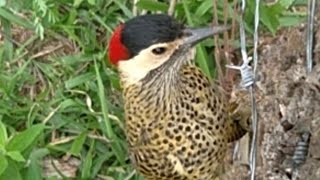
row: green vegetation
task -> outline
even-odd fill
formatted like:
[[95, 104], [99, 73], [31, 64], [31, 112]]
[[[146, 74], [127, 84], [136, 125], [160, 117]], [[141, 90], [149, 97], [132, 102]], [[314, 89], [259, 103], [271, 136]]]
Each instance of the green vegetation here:
[[[75, 172], [74, 179], [143, 179], [134, 173], [127, 154], [124, 130], [123, 104], [120, 92], [119, 78], [115, 70], [106, 59], [106, 50], [109, 38], [116, 25], [134, 16], [135, 12], [132, 1], [128, 0], [24, 0], [0, 0], [0, 152], [0, 179], [9, 180], [30, 179], [34, 180], [41, 179], [49, 170], [43, 166], [51, 166], [51, 171], [55, 171], [63, 177], [68, 179], [65, 171]], [[226, 1], [226, 7], [222, 0], [218, 1], [215, 13], [212, 0], [183, 0], [176, 3], [174, 16], [191, 26], [204, 26], [212, 22], [213, 17], [217, 14], [219, 22], [224, 22], [223, 14], [230, 14], [226, 22], [231, 23], [234, 12], [233, 1]], [[295, 25], [305, 19], [303, 12], [295, 12], [291, 11], [292, 6], [305, 5], [304, 0], [280, 0], [275, 4], [271, 5], [261, 4], [261, 22], [263, 31], [275, 34], [279, 27]], [[199, 65], [210, 77], [214, 78], [216, 73], [214, 60], [213, 41], [208, 39], [198, 47], [197, 60]], [[145, 11], [160, 12], [166, 13], [169, 7], [169, 1], [140, 0], [136, 5], [136, 12], [140, 13]], [[249, 1], [246, 17], [248, 36], [252, 31], [253, 24], [254, 1]], [[229, 40], [236, 50], [238, 42], [237, 38]], [[75, 161], [77, 165], [70, 165], [71, 159]]]

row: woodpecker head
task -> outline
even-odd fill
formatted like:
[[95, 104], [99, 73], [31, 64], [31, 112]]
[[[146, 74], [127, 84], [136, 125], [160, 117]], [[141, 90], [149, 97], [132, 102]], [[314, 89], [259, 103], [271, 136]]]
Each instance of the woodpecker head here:
[[193, 47], [201, 41], [215, 34], [226, 31], [228, 28], [224, 26], [219, 26], [195, 29], [186, 28], [184, 25], [178, 22], [173, 18], [167, 15], [161, 14], [156, 14], [154, 15], [145, 15], [136, 17], [117, 27], [112, 36], [109, 45], [109, 59], [112, 64], [116, 65], [121, 74], [121, 79], [130, 84], [137, 83], [148, 77], [160, 76], [167, 73], [177, 72], [181, 65], [190, 62], [194, 57], [194, 52]]

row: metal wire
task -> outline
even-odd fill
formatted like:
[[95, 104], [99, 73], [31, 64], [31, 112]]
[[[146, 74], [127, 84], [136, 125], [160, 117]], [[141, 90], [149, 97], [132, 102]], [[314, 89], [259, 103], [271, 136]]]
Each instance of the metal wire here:
[[299, 173], [298, 168], [304, 164], [306, 162], [308, 154], [311, 135], [311, 133], [309, 132], [302, 132], [301, 137], [296, 146], [294, 152], [292, 159], [292, 167], [288, 170], [291, 171], [291, 179], [294, 180], [298, 180], [299, 178]]
[[255, 12], [254, 35], [254, 45], [253, 64], [253, 72], [252, 69], [249, 65], [250, 59], [247, 54], [246, 47], [246, 38], [243, 18], [246, 6], [246, 1], [242, 0], [241, 12], [240, 17], [240, 38], [241, 52], [243, 60], [243, 64], [241, 66], [227, 65], [228, 69], [229, 68], [240, 70], [242, 80], [241, 85], [246, 88], [250, 91], [251, 98], [252, 114], [252, 128], [253, 132], [250, 150], [250, 155], [249, 162], [250, 160], [251, 178], [249, 179], [254, 180], [255, 178], [256, 161], [257, 143], [257, 139], [258, 119], [257, 112], [255, 95], [254, 86], [254, 81], [257, 67], [258, 55], [257, 49], [258, 43], [258, 36], [259, 14], [259, 8], [260, 0], [256, 0]]
[[258, 50], [257, 52], [258, 46], [259, 37], [258, 30], [259, 24], [260, 14], [259, 10], [260, 0], [256, 0], [255, 9], [254, 31], [254, 44], [253, 59], [254, 67], [253, 65], [254, 69], [254, 78], [256, 75], [257, 68], [258, 56]]
[[311, 133], [307, 132], [305, 132], [301, 134], [301, 138], [299, 142], [298, 142], [293, 155], [292, 159], [294, 163], [295, 168], [299, 167], [300, 166], [305, 163], [308, 154], [309, 146], [310, 141]]
[[308, 19], [307, 36], [306, 52], [307, 60], [307, 73], [311, 73], [313, 64], [313, 55], [312, 51], [313, 47], [313, 43], [314, 27], [314, 16], [315, 12], [316, 0], [309, 0], [308, 3]]
[[[250, 158], [251, 176], [251, 180], [255, 179], [256, 159], [257, 148], [258, 124], [258, 120], [256, 104], [255, 95], [253, 86], [251, 86], [251, 93], [252, 113], [252, 124], [253, 132], [251, 145]], [[257, 69], [258, 55], [258, 50], [257, 52], [258, 45], [258, 41], [259, 39], [258, 34], [259, 20], [260, 16], [259, 11], [260, 0], [256, 0], [255, 3], [255, 13], [254, 42], [253, 62], [254, 64], [253, 70], [254, 68], [253, 76], [254, 80], [255, 78]]]

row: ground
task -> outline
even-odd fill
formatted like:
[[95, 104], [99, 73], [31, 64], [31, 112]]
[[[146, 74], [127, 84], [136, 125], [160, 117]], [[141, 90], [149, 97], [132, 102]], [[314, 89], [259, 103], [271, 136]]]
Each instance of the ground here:
[[[259, 125], [257, 167], [256, 177], [258, 180], [262, 179], [279, 180], [302, 179], [320, 179], [320, 173], [320, 85], [320, 10], [318, 8], [315, 26], [314, 64], [313, 72], [307, 76], [306, 67], [306, 24], [279, 31], [275, 37], [262, 36], [259, 49], [258, 72], [256, 91]], [[235, 162], [226, 173], [226, 179], [238, 179], [241, 173], [244, 179], [248, 174], [248, 168]], [[307, 154], [306, 157], [298, 154]], [[307, 161], [303, 162], [304, 157]], [[301, 164], [299, 158], [302, 158]], [[307, 148], [309, 144], [309, 151]]]

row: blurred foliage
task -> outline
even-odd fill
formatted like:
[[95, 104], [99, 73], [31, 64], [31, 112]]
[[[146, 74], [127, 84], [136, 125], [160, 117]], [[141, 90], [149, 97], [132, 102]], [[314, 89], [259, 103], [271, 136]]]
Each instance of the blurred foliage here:
[[[1, 24], [0, 57], [0, 179], [42, 179], [45, 172], [41, 163], [45, 157], [60, 159], [70, 155], [77, 158], [80, 162], [75, 179], [94, 179], [98, 178], [129, 179], [142, 179], [139, 175], [135, 175], [127, 154], [124, 131], [124, 121], [119, 79], [116, 70], [106, 60], [106, 51], [108, 40], [113, 30], [119, 23], [133, 17], [133, 1], [129, 0], [22, 0], [0, 0], [0, 20]], [[296, 25], [305, 19], [304, 13], [291, 11], [294, 6], [305, 6], [305, 0], [280, 0], [273, 4], [261, 3], [261, 31], [275, 35], [279, 27]], [[191, 26], [204, 26], [212, 22], [213, 16], [213, 0], [184, 0], [177, 2], [174, 15], [179, 20]], [[197, 59], [198, 64], [210, 77], [214, 78], [215, 72], [213, 44], [211, 39], [198, 46]], [[136, 3], [137, 13], [152, 12], [159, 12], [166, 13], [169, 7], [169, 0], [141, 0]], [[234, 12], [233, 1], [227, 1], [227, 6], [223, 7], [223, 0], [217, 0], [217, 12], [220, 22], [223, 22], [223, 13], [229, 12], [228, 24], [232, 21]], [[253, 29], [254, 1], [248, 1], [248, 6], [245, 17], [248, 36], [252, 35]], [[236, 49], [238, 44], [236, 39], [234, 43]]]

